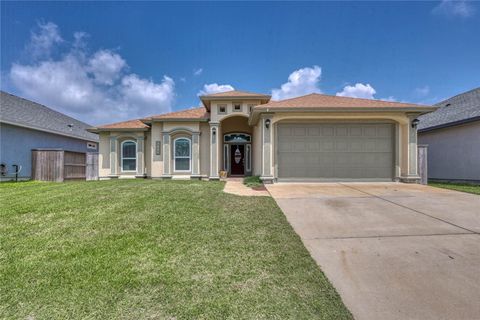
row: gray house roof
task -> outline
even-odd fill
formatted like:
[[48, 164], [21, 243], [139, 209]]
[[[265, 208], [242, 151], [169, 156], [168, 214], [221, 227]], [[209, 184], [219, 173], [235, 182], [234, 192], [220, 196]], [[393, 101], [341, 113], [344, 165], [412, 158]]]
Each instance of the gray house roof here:
[[436, 104], [439, 108], [434, 112], [423, 115], [418, 118], [420, 121], [418, 125], [418, 129], [420, 132], [434, 129], [473, 121], [480, 120], [480, 87], [458, 95]]
[[98, 141], [98, 135], [85, 130], [92, 126], [85, 123], [53, 110], [45, 106], [23, 98], [1, 91], [0, 92], [0, 122], [6, 123], [62, 135], [89, 141]]

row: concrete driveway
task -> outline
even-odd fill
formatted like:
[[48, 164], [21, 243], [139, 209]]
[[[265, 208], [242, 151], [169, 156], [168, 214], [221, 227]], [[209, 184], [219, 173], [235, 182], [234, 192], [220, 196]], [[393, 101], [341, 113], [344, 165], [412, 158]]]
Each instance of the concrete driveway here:
[[480, 196], [424, 186], [395, 183], [334, 183], [318, 184], [281, 183], [266, 186], [311, 254], [341, 295], [343, 300], [356, 319], [480, 319]]

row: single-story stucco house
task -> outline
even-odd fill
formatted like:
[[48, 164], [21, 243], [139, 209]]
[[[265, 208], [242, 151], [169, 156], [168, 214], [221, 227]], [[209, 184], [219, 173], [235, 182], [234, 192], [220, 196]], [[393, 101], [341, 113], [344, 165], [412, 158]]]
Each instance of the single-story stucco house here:
[[419, 117], [418, 134], [419, 143], [428, 145], [428, 179], [433, 180], [473, 182], [480, 183], [480, 88], [477, 88], [448, 99], [437, 104], [438, 108], [436, 111]]
[[32, 149], [60, 149], [68, 151], [87, 153], [88, 152], [98, 152], [98, 135], [87, 131], [90, 125], [80, 121], [35, 102], [1, 91], [0, 96], [0, 181], [14, 180], [18, 169], [18, 179], [24, 180], [31, 179], [32, 171]]
[[347, 180], [370, 181], [395, 181], [416, 182], [419, 178], [417, 172], [417, 117], [424, 113], [434, 111], [435, 107], [412, 104], [314, 94], [278, 101], [271, 101], [269, 95], [240, 91], [231, 91], [201, 96], [201, 107], [100, 126], [89, 130], [100, 134], [99, 159], [99, 178], [147, 177], [152, 178], [200, 178], [219, 179], [219, 171], [225, 171], [230, 175], [259, 175], [264, 182], [284, 181], [334, 181]]

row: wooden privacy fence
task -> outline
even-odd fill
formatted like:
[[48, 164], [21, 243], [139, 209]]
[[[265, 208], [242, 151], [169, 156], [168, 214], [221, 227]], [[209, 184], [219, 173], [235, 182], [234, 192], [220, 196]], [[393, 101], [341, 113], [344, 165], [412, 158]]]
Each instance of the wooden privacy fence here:
[[67, 151], [60, 149], [32, 149], [32, 177], [34, 180], [62, 182], [66, 180], [98, 180], [98, 154]]
[[420, 177], [420, 183], [424, 185], [428, 184], [428, 145], [418, 145], [418, 162], [417, 160], [418, 166], [418, 173]]

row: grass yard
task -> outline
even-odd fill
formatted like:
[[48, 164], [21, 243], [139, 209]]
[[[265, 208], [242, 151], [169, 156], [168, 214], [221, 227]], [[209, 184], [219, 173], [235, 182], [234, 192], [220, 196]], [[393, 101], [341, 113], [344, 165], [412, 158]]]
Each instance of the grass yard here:
[[0, 184], [0, 319], [352, 319], [332, 286], [311, 258], [273, 200], [268, 197], [240, 197], [223, 193], [223, 182], [131, 180], [57, 183], [26, 182]]
[[454, 190], [464, 192], [480, 195], [480, 185], [469, 184], [461, 183], [447, 183], [433, 182], [429, 182], [430, 186], [442, 188]]

